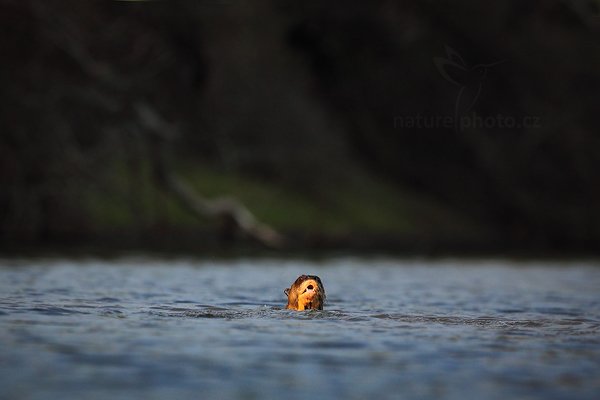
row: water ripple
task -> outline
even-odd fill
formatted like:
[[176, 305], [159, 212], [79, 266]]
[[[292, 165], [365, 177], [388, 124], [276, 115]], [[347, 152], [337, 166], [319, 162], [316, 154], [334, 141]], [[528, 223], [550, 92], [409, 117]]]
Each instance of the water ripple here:
[[[586, 266], [560, 268], [537, 265], [515, 268], [509, 264], [464, 267], [463, 262], [368, 262], [346, 259], [330, 262], [213, 262], [177, 261], [162, 262], [143, 259], [134, 261], [60, 261], [0, 269], [0, 385], [7, 398], [75, 398], [84, 391], [92, 398], [249, 398], [298, 399], [307, 397], [358, 399], [368, 398], [447, 399], [479, 398], [596, 399], [600, 388], [600, 312], [599, 307], [600, 270]], [[329, 295], [324, 311], [299, 312], [283, 309], [286, 300], [280, 290], [302, 272], [320, 274]]]
[[32, 307], [26, 309], [26, 311], [34, 312], [46, 315], [62, 315], [85, 314], [89, 314], [89, 312], [80, 311], [52, 305], [42, 305], [38, 306]]

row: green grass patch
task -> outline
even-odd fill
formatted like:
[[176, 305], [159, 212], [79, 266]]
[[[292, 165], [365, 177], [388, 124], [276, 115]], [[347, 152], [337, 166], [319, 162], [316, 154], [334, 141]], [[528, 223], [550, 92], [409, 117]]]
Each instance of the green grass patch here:
[[[289, 188], [256, 178], [214, 170], [200, 165], [181, 165], [178, 170], [179, 176], [194, 188], [198, 194], [210, 199], [222, 196], [234, 197], [243, 203], [257, 218], [279, 230], [329, 234], [357, 233], [382, 234], [421, 234], [434, 235], [439, 234], [474, 233], [478, 227], [434, 201], [379, 178], [365, 174], [356, 174], [344, 183], [333, 182], [329, 185], [322, 185], [318, 193]], [[176, 199], [156, 186], [147, 167], [143, 166], [132, 170], [127, 164], [116, 164], [105, 177], [103, 186], [92, 185], [84, 191], [83, 204], [93, 227], [99, 231], [114, 230], [142, 230], [156, 225], [185, 229], [208, 225], [211, 221], [199, 219], [183, 208]]]

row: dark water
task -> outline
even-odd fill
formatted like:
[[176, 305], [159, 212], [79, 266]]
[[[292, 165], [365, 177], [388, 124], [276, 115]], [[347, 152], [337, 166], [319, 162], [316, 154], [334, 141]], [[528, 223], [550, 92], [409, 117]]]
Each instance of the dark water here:
[[[282, 399], [333, 398], [356, 399], [600, 399], [600, 269], [592, 263], [512, 263], [504, 261], [414, 261], [339, 259], [320, 262], [258, 260], [217, 262], [130, 258], [115, 261], [79, 260], [0, 260], [0, 397], [4, 399], [131, 399], [197, 398]], [[281, 309], [285, 299], [283, 289], [302, 273], [318, 274], [322, 277], [328, 297], [325, 311], [293, 312]]]

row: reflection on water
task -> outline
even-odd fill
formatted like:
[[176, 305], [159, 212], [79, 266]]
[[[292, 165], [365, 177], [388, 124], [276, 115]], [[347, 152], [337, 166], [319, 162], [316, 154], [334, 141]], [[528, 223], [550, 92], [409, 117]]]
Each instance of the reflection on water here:
[[[138, 258], [113, 261], [37, 260], [0, 260], [0, 397], [13, 399], [84, 398], [276, 398], [451, 398], [483, 398], [596, 399], [600, 389], [600, 269], [590, 264], [511, 263], [499, 261], [451, 261], [338, 259], [320, 262], [259, 260], [222, 262], [157, 260]], [[296, 312], [282, 309], [285, 304], [283, 289], [302, 273], [318, 274], [323, 280], [328, 296], [325, 311]]]

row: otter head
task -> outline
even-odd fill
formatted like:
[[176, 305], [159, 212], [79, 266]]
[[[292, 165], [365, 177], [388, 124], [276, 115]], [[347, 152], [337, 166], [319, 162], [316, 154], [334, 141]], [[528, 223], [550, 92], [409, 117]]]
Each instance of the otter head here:
[[315, 309], [322, 310], [324, 301], [326, 297], [323, 285], [319, 277], [312, 275], [300, 275], [291, 286], [291, 287], [284, 290], [284, 292], [288, 298], [288, 302], [286, 309], [300, 310]]

